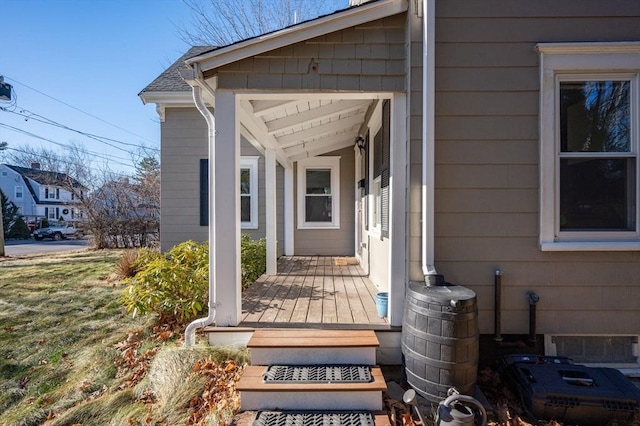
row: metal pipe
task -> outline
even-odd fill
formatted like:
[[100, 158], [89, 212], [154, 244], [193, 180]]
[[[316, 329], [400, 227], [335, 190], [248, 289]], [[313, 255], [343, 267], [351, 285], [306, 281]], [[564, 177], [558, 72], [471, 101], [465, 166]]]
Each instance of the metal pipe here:
[[216, 221], [215, 204], [215, 185], [216, 183], [214, 170], [215, 162], [215, 117], [207, 107], [202, 99], [201, 92], [202, 88], [198, 85], [204, 82], [199, 82], [192, 86], [194, 103], [207, 122], [208, 128], [209, 168], [209, 175], [208, 179], [209, 189], [209, 246], [209, 284], [208, 315], [204, 318], [197, 319], [190, 323], [185, 330], [185, 346], [190, 347], [194, 345], [195, 341], [195, 334], [196, 330], [211, 324], [215, 321], [216, 309], [216, 279], [214, 266], [214, 262], [216, 258], [217, 245], [215, 225]]
[[501, 342], [503, 339], [501, 335], [501, 319], [502, 291], [502, 287], [501, 280], [503, 272], [500, 270], [496, 270], [494, 280], [494, 327], [495, 333], [494, 340], [497, 342]]
[[530, 346], [534, 346], [537, 340], [536, 325], [537, 320], [536, 317], [536, 306], [540, 299], [538, 295], [533, 292], [528, 292], [529, 310], [529, 335], [528, 342]]

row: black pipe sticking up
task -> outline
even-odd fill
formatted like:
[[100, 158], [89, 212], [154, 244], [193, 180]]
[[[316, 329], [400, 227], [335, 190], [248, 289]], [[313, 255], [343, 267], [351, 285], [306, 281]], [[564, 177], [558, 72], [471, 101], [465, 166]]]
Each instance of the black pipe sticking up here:
[[502, 270], [496, 270], [495, 272], [494, 285], [495, 283], [494, 292], [495, 290], [494, 299], [494, 323], [495, 335], [494, 340], [497, 342], [501, 342], [503, 339], [501, 335], [501, 304], [502, 306], [501, 297], [501, 284]]
[[528, 292], [529, 310], [529, 333], [528, 344], [531, 346], [535, 346], [537, 338], [536, 337], [536, 306], [540, 299], [538, 295], [533, 292]]

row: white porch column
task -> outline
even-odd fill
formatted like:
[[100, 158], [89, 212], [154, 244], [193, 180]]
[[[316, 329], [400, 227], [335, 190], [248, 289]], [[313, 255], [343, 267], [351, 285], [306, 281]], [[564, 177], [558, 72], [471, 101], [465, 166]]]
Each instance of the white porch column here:
[[277, 272], [277, 228], [276, 193], [276, 154], [274, 149], [265, 149], [265, 198], [266, 254], [266, 274], [274, 276]]
[[391, 198], [389, 202], [390, 209], [389, 214], [390, 261], [389, 270], [389, 321], [391, 326], [402, 326], [404, 303], [407, 280], [407, 234], [406, 225], [407, 199], [406, 195], [407, 187], [407, 177], [408, 159], [406, 123], [407, 113], [407, 102], [405, 94], [395, 94], [392, 100], [391, 107], [391, 125], [390, 192]]
[[284, 248], [284, 254], [288, 256], [293, 256], [295, 252], [294, 243], [294, 205], [296, 202], [294, 192], [294, 176], [293, 165], [286, 167], [285, 165], [284, 176], [284, 237], [285, 241]]
[[210, 173], [215, 173], [217, 184], [215, 190], [215, 207], [216, 221], [208, 226], [215, 226], [217, 245], [216, 257], [214, 261], [216, 278], [216, 299], [217, 303], [216, 316], [216, 326], [236, 326], [241, 320], [241, 283], [240, 260], [240, 234], [239, 153], [240, 139], [238, 118], [236, 112], [236, 101], [234, 93], [220, 90], [216, 93], [215, 109], [216, 121], [221, 124], [216, 127], [215, 146], [215, 164], [210, 164]]

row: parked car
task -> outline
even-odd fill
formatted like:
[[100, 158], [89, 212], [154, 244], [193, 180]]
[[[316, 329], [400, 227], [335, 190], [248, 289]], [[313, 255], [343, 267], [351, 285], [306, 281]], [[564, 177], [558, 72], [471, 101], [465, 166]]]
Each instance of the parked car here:
[[50, 238], [53, 240], [60, 240], [72, 237], [82, 236], [82, 232], [75, 227], [73, 223], [59, 223], [57, 224], [53, 223], [48, 227], [35, 230], [33, 234], [34, 239], [39, 241], [45, 238]]

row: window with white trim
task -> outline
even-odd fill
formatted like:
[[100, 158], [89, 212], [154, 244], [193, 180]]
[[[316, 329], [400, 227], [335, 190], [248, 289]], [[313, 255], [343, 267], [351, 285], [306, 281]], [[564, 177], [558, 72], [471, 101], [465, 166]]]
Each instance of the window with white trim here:
[[639, 173], [640, 169], [639, 108], [640, 43], [580, 43], [576, 44], [542, 44], [537, 46], [541, 56], [540, 144], [541, 160], [540, 170], [541, 192], [540, 246], [542, 250], [640, 250]]
[[297, 173], [298, 196], [297, 209], [298, 229], [329, 228], [336, 229], [340, 227], [340, 157], [319, 156], [298, 162]]
[[22, 199], [23, 197], [23, 186], [15, 186], [15, 198], [18, 199]]
[[241, 227], [245, 229], [258, 229], [258, 157], [241, 157], [240, 162], [240, 203]]
[[[246, 229], [258, 229], [258, 156], [242, 156], [240, 159], [240, 204], [241, 228]], [[200, 162], [199, 172], [200, 178], [199, 182], [200, 206], [200, 226], [208, 226], [208, 159], [201, 159]]]

